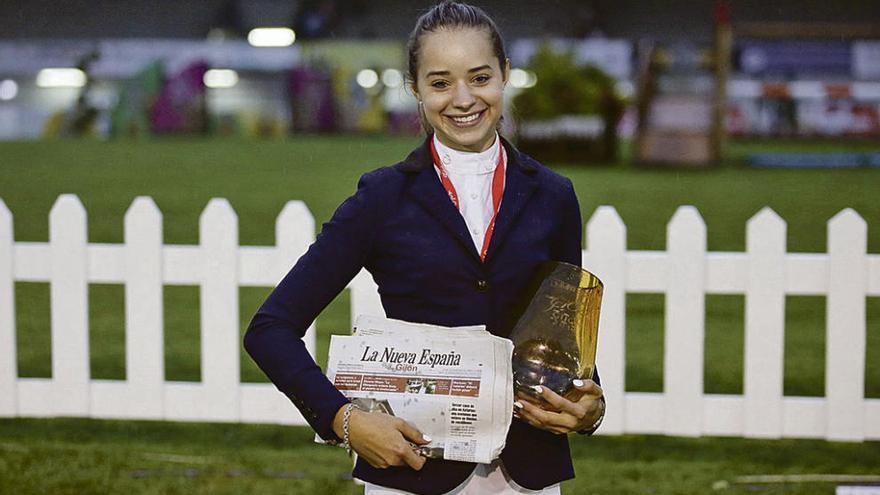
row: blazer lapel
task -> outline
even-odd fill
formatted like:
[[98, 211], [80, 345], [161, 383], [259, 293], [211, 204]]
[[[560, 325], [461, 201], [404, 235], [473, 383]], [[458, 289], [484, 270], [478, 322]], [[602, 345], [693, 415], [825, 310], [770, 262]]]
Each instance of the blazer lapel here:
[[486, 262], [490, 261], [495, 253], [503, 243], [515, 223], [517, 218], [537, 187], [537, 182], [533, 175], [536, 170], [519, 156], [519, 152], [505, 140], [502, 140], [508, 155], [508, 162], [504, 192], [486, 258]]
[[412, 153], [399, 167], [403, 171], [414, 174], [413, 181], [408, 189], [407, 193], [431, 215], [439, 221], [474, 259], [479, 261], [479, 255], [470, 236], [464, 219], [451, 200], [442, 185], [434, 169], [428, 145], [424, 145]]
[[[448, 196], [436, 174], [428, 143], [429, 135], [425, 142], [396, 167], [400, 170], [414, 175], [412, 184], [407, 193], [442, 224], [474, 259], [479, 262], [479, 254], [468, 231], [465, 221]], [[537, 170], [521, 157], [518, 150], [502, 137], [502, 143], [507, 153], [508, 160], [504, 193], [485, 261], [489, 261], [502, 244], [513, 226], [517, 218], [537, 187], [537, 181], [533, 176]]]

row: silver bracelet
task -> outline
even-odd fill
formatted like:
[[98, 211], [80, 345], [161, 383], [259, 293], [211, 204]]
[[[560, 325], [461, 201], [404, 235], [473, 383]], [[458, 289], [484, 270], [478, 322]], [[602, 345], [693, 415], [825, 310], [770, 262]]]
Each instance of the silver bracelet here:
[[352, 409], [356, 406], [352, 403], [347, 404], [344, 412], [343, 413], [343, 436], [342, 443], [339, 445], [346, 450], [350, 457], [352, 450], [350, 443], [350, 434], [349, 425]]
[[604, 400], [602, 400], [602, 409], [601, 413], [599, 417], [587, 430], [592, 431], [596, 430], [603, 422], [606, 410], [606, 404]]

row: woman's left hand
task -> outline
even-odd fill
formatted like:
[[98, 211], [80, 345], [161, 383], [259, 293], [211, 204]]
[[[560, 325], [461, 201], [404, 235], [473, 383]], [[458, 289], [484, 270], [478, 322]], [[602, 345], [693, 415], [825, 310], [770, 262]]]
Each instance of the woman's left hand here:
[[514, 415], [532, 426], [558, 434], [564, 434], [581, 430], [590, 427], [602, 416], [605, 408], [602, 389], [592, 380], [575, 380], [575, 387], [581, 394], [577, 401], [571, 401], [557, 394], [546, 387], [541, 387], [540, 397], [555, 410], [546, 410], [535, 404], [536, 398], [518, 394], [514, 406]]

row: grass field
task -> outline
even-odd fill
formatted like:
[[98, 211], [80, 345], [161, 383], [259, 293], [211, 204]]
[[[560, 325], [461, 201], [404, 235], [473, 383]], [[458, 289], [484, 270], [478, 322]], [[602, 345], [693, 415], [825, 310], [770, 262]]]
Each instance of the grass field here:
[[[123, 213], [137, 195], [153, 196], [164, 215], [165, 243], [197, 243], [199, 214], [211, 197], [227, 197], [239, 215], [241, 244], [273, 244], [274, 220], [287, 200], [304, 199], [320, 225], [355, 187], [359, 174], [402, 158], [418, 141], [409, 138], [304, 137], [280, 141], [194, 140], [181, 139], [132, 142], [75, 141], [0, 143], [0, 197], [14, 214], [16, 241], [46, 241], [48, 212], [59, 193], [77, 193], [89, 213], [89, 242], [122, 242]], [[79, 420], [4, 420], [0, 422], [0, 494], [24, 486], [23, 493], [56, 492], [257, 492], [346, 493], [352, 486], [338, 477], [346, 472], [347, 460], [338, 452], [311, 446], [306, 429], [263, 426], [124, 423]], [[695, 204], [707, 222], [709, 250], [744, 250], [745, 222], [763, 206], [773, 207], [788, 223], [789, 251], [825, 251], [826, 221], [844, 207], [852, 207], [869, 222], [869, 252], [880, 253], [880, 169], [824, 170], [755, 170], [737, 164], [749, 152], [775, 149], [820, 150], [880, 150], [880, 143], [734, 143], [729, 164], [707, 171], [640, 169], [629, 165], [584, 167], [560, 164], [553, 167], [574, 180], [585, 221], [598, 205], [612, 204], [625, 220], [631, 249], [664, 249], [666, 224], [678, 205]], [[873, 472], [880, 463], [878, 444], [846, 445], [808, 441], [763, 442], [727, 439], [684, 440], [650, 437], [578, 439], [574, 447], [580, 480], [567, 485], [566, 493], [691, 493], [707, 491], [713, 482], [743, 474], [817, 472]], [[824, 297], [788, 297], [786, 311], [786, 395], [824, 395]], [[742, 393], [743, 297], [711, 296], [707, 298], [706, 392]], [[653, 294], [627, 295], [627, 390], [662, 391], [663, 296]], [[199, 381], [198, 287], [165, 287], [166, 378]], [[90, 285], [91, 372], [95, 378], [124, 378], [123, 287], [115, 285]], [[16, 283], [19, 372], [21, 376], [51, 376], [47, 284]], [[880, 398], [880, 299], [869, 298], [866, 395]], [[318, 319], [319, 355], [324, 355], [329, 334], [348, 331], [348, 295], [343, 293]], [[270, 288], [245, 288], [241, 290], [242, 328]], [[830, 485], [766, 488], [767, 493], [832, 493]], [[254, 365], [242, 355], [242, 377], [248, 381], [264, 381]], [[728, 490], [749, 490], [734, 483]]]
[[[187, 424], [59, 419], [53, 420], [14, 419], [0, 421], [0, 494], [156, 493], [169, 494], [187, 493], [258, 494], [281, 493], [330, 495], [358, 493], [358, 489], [348, 478], [351, 463], [341, 450], [313, 444], [311, 432], [305, 428], [250, 425]], [[651, 436], [598, 437], [572, 437], [573, 456], [578, 477], [562, 484], [565, 495], [618, 494], [704, 494], [737, 495], [751, 493], [784, 494], [833, 494], [833, 483], [793, 483], [781, 484], [735, 483], [738, 477], [749, 475], [816, 473], [857, 474], [878, 473], [880, 443], [846, 444], [802, 440], [766, 441], [715, 438], [687, 439]]]

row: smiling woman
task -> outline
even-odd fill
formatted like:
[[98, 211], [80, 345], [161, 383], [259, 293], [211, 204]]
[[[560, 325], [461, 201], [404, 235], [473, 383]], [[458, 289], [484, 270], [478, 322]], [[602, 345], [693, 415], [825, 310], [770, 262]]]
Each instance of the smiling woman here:
[[418, 100], [426, 130], [432, 130], [443, 144], [457, 150], [479, 152], [487, 150], [495, 142], [496, 128], [503, 110], [503, 91], [508, 79], [509, 63], [504, 54], [503, 45], [493, 43], [493, 31], [484, 28], [463, 26], [450, 26], [432, 30], [429, 35], [414, 33], [416, 40], [410, 42], [411, 52], [417, 49], [417, 55], [410, 57], [409, 75], [411, 87]]
[[595, 431], [605, 411], [598, 379], [574, 382], [578, 392], [570, 401], [545, 388], [531, 400], [545, 400], [547, 411], [523, 398], [509, 406], [514, 419], [500, 457], [488, 465], [423, 458], [413, 446], [439, 447], [406, 420], [376, 411], [360, 411], [322, 374], [300, 339], [315, 318], [363, 267], [370, 272], [379, 289], [385, 314], [394, 319], [444, 326], [484, 325], [493, 335], [509, 336], [515, 308], [540, 264], [553, 260], [580, 266], [582, 227], [579, 206], [571, 182], [519, 151], [497, 133], [503, 109], [503, 90], [508, 80], [509, 64], [498, 29], [484, 11], [466, 4], [445, 0], [419, 18], [408, 42], [408, 84], [419, 101], [426, 140], [403, 161], [364, 175], [355, 194], [341, 205], [316, 240], [258, 310], [245, 335], [245, 348], [277, 387], [289, 397], [320, 436], [360, 454], [353, 475], [366, 482], [366, 494], [560, 493], [559, 483], [574, 476], [567, 437], [561, 433]]

